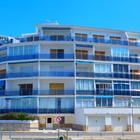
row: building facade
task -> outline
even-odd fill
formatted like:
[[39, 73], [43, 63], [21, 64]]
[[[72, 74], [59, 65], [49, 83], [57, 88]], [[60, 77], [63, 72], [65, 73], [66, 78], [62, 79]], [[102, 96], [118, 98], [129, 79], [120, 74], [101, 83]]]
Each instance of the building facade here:
[[75, 128], [77, 129], [89, 131], [140, 131], [140, 51], [140, 33], [117, 30], [68, 25], [48, 24], [37, 24], [37, 33], [25, 34], [18, 38], [6, 37], [0, 36], [0, 40], [1, 44], [0, 49], [0, 113], [17, 112], [23, 112], [31, 114], [38, 117], [40, 127], [52, 127], [58, 125], [55, 118], [60, 115], [64, 121], [60, 122], [62, 126]]

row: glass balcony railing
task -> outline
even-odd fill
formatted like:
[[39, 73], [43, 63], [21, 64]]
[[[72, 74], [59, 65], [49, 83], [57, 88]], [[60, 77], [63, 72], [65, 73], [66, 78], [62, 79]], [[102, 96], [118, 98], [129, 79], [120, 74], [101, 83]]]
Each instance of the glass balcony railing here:
[[74, 95], [74, 90], [39, 90], [25, 89], [26, 90], [16, 91], [18, 90], [6, 91], [0, 91], [0, 96], [20, 96], [35, 95]]
[[37, 72], [32, 72], [26, 73], [23, 72], [19, 73], [8, 73], [6, 74], [6, 78], [12, 78], [25, 77], [35, 77], [39, 76], [39, 73]]
[[89, 42], [99, 43], [110, 44], [124, 45], [131, 46], [138, 46], [138, 47], [140, 46], [140, 42], [138, 41], [132, 41], [120, 39], [112, 39], [96, 38], [81, 37], [63, 36], [63, 35], [60, 37], [56, 35], [57, 36], [35, 36], [16, 38], [21, 42], [25, 42], [40, 41], [74, 41]]
[[10, 56], [0, 57], [0, 62], [7, 61], [22, 60], [38, 59], [74, 59], [74, 54], [31, 54], [27, 55], [22, 55]]
[[[11, 78], [15, 78], [30, 77], [74, 77], [74, 72], [64, 72], [60, 71], [56, 72], [58, 71], [55, 72], [51, 71], [53, 72], [48, 71], [50, 72], [35, 72], [23, 73], [25, 72], [17, 73], [12, 73], [0, 74], [0, 79]], [[82, 72], [78, 71], [80, 72], [76, 72], [76, 76], [79, 77], [86, 77], [101, 78], [112, 78], [127, 79], [132, 79], [139, 80], [140, 78], [140, 74], [130, 73], [103, 73], [87, 72]]]
[[[10, 91], [7, 91], [3, 90], [1, 91], [0, 92], [0, 96], [18, 96], [39, 95], [49, 96], [50, 95], [75, 95], [74, 90], [30, 90], [30, 93], [28, 89], [25, 93], [25, 90], [24, 93], [21, 91], [14, 90]], [[129, 89], [122, 89], [118, 90], [108, 89], [97, 89], [95, 90], [76, 90], [76, 94], [79, 95], [112, 95], [110, 96], [115, 95], [130, 96], [140, 96], [140, 92], [139, 90]]]
[[111, 90], [113, 89], [107, 90], [108, 89], [104, 90], [106, 89], [102, 90], [100, 89], [98, 90], [77, 90], [76, 93], [78, 95], [109, 95], [113, 96], [114, 95], [129, 96], [140, 96], [140, 91], [125, 89], [127, 90], [121, 89], [123, 90]]
[[63, 77], [73, 77], [74, 76], [74, 72], [62, 72], [60, 71], [56, 72], [50, 71], [52, 72], [40, 72], [40, 76], [45, 76], [49, 77], [47, 76], [51, 77], [49, 76], [56, 77], [60, 77], [58, 76]]
[[140, 58], [136, 57], [123, 57], [109, 56], [98, 56], [90, 55], [84, 54], [86, 55], [82, 54], [76, 54], [76, 59], [89, 60], [104, 61], [119, 61], [123, 62], [136, 63], [140, 63]]
[[137, 80], [140, 79], [140, 74], [126, 73], [101, 73], [87, 72], [76, 72], [76, 76], [79, 77], [86, 77], [101, 78], [112, 78], [127, 79], [133, 79]]
[[[35, 72], [23, 73], [25, 72], [17, 73], [12, 73], [0, 74], [0, 79], [11, 78], [15, 78], [30, 77], [43, 77], [41, 76], [46, 77], [74, 77], [74, 72], [64, 72], [60, 71], [56, 72], [58, 71], [55, 72], [51, 71], [53, 72], [48, 71], [50, 72]], [[87, 72], [82, 72], [78, 71], [80, 72], [76, 72], [76, 76], [79, 77], [86, 77], [101, 78], [112, 78], [127, 79], [133, 79], [137, 80], [140, 79], [140, 74], [130, 73], [103, 73]]]
[[62, 109], [53, 109], [39, 108], [27, 109], [26, 108], [24, 109], [25, 108], [21, 109], [16, 108], [18, 109], [0, 109], [0, 113], [7, 113], [11, 112], [20, 113], [20, 112], [24, 113], [22, 112], [27, 113], [42, 113], [40, 114], [47, 113], [74, 113], [74, 108], [72, 108], [64, 109], [66, 108]]
[[[74, 59], [74, 54], [30, 54], [28, 55], [22, 55], [10, 56], [0, 57], [0, 62], [9, 61], [20, 60], [24, 60], [39, 59]], [[123, 57], [107, 56], [97, 56], [85, 54], [76, 54], [76, 59], [89, 60], [104, 61], [120, 61], [125, 62], [136, 63], [140, 63], [140, 58], [138, 57]]]
[[48, 71], [49, 72], [30, 72], [26, 73], [28, 72], [13, 73], [0, 74], [0, 79], [7, 78], [12, 78], [27, 77], [35, 77], [39, 76], [50, 77], [74, 77], [74, 72], [69, 72], [57, 71], [53, 72], [52, 70], [52, 72]]
[[40, 113], [74, 113], [74, 108], [64, 109], [66, 108], [62, 109], [64, 108], [60, 109], [49, 109], [43, 108], [41, 109], [40, 107], [39, 112]]

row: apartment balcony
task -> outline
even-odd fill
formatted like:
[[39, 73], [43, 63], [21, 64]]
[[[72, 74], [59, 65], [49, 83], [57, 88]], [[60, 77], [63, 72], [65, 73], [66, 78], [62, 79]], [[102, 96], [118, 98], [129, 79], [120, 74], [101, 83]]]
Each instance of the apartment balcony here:
[[26, 109], [22, 108], [24, 109], [20, 109], [16, 108], [18, 109], [0, 109], [0, 113], [6, 113], [13, 112], [18, 113], [22, 112], [27, 113], [43, 113], [41, 114], [48, 113], [52, 113], [50, 114], [55, 113], [53, 114], [58, 113], [74, 113], [74, 108], [64, 109], [48, 109], [44, 108], [46, 109], [42, 108], [43, 109], [39, 108], [30, 109]]
[[54, 72], [50, 71], [46, 72], [40, 71], [42, 72], [27, 72], [13, 73], [2, 74], [0, 75], [0, 79], [7, 78], [15, 78], [30, 77], [40, 77], [38, 76], [43, 77], [74, 77], [74, 72], [68, 72], [58, 71]]
[[38, 59], [74, 59], [74, 54], [30, 54], [28, 55], [22, 55], [10, 56], [0, 57], [0, 62], [9, 61], [19, 60], [23, 60]]
[[125, 96], [140, 96], [140, 91], [136, 90], [128, 90], [130, 89], [123, 90], [125, 89], [117, 90], [109, 89], [111, 90], [104, 90], [106, 89], [103, 90], [99, 89], [101, 90], [96, 89], [98, 90], [77, 90], [76, 93], [78, 95], [106, 95], [104, 96], [108, 95], [112, 96], [116, 95]]
[[74, 72], [60, 72], [62, 71], [55, 72], [51, 71], [49, 72], [40, 72], [40, 76], [51, 77], [74, 77]]
[[87, 72], [76, 72], [76, 76], [79, 77], [85, 77], [100, 78], [110, 78], [125, 79], [132, 79], [139, 80], [140, 78], [140, 74], [126, 73], [101, 73]]
[[[0, 62], [8, 61], [23, 60], [39, 59], [47, 59], [45, 60], [52, 59], [74, 59], [74, 54], [30, 54], [28, 55], [24, 55], [10, 56], [0, 57]], [[85, 54], [86, 55], [82, 54], [76, 54], [76, 59], [87, 60], [105, 61], [118, 61], [123, 62], [136, 63], [140, 63], [140, 58], [136, 57], [123, 57], [107, 56], [97, 56]]]
[[112, 44], [120, 45], [133, 46], [140, 46], [140, 42], [136, 41], [132, 41], [120, 39], [110, 39], [96, 38], [80, 37], [79, 37], [63, 36], [62, 34], [61, 38], [58, 34], [58, 36], [56, 35], [54, 36], [33, 36], [21, 38], [16, 38], [21, 42], [27, 42], [42, 41], [74, 41], [89, 42], [97, 43]]
[[63, 108], [61, 109], [48, 109], [44, 108], [46, 109], [42, 108], [42, 110], [40, 107], [39, 112], [40, 113], [74, 113], [74, 108], [65, 109], [65, 106], [63, 110]]
[[43, 96], [47, 95], [45, 96], [52, 95], [74, 95], [74, 90], [40, 90], [26, 89], [21, 89], [23, 90], [18, 90], [4, 91], [0, 91], [0, 96], [21, 96], [36, 95], [45, 95]]
[[90, 60], [103, 61], [117, 61], [121, 62], [136, 63], [140, 63], [140, 58], [136, 57], [122, 57], [108, 56], [98, 56], [83, 54], [76, 54], [76, 59], [86, 60]]

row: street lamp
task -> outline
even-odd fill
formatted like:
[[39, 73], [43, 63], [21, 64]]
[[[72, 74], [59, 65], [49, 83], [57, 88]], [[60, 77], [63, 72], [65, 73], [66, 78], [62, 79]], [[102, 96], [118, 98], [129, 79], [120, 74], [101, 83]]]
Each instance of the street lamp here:
[[132, 98], [130, 101], [131, 105], [132, 117], [132, 122], [131, 131], [135, 132], [134, 131], [134, 118], [133, 113], [134, 115], [133, 110], [133, 102], [134, 102]]

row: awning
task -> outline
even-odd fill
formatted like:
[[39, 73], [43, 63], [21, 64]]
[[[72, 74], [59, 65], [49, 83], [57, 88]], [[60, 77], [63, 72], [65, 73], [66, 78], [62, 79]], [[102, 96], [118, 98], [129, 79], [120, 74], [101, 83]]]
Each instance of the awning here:
[[96, 96], [96, 98], [113, 98], [113, 96]]
[[78, 96], [75, 98], [94, 98], [94, 96]]
[[5, 100], [13, 100], [18, 99], [31, 98], [36, 98], [38, 96], [25, 96], [23, 97], [17, 97], [5, 98]]
[[95, 62], [90, 62], [80, 61], [76, 61], [76, 64], [93, 64]]
[[0, 89], [4, 88], [2, 87], [5, 86], [5, 81], [3, 80], [4, 81], [0, 81]]
[[85, 47], [92, 48], [94, 46], [90, 45], [78, 44], [76, 44], [76, 47]]
[[140, 99], [140, 97], [132, 97], [132, 99]]

